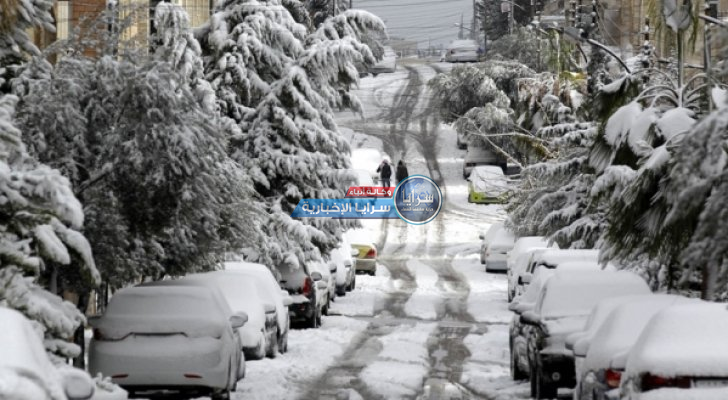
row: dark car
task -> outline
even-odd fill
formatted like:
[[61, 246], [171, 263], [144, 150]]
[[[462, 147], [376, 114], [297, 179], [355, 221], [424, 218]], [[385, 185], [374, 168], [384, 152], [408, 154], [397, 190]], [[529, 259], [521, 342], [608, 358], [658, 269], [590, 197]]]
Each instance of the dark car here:
[[527, 337], [527, 351], [531, 389], [531, 396], [537, 399], [548, 399], [555, 398], [559, 387], [573, 388], [576, 383], [573, 353], [565, 347], [567, 336], [583, 329], [589, 314], [594, 306], [603, 299], [636, 294], [649, 294], [650, 290], [645, 281], [635, 274], [624, 271], [615, 272], [605, 271], [558, 270], [545, 284], [533, 309], [522, 312], [519, 323], [531, 326], [525, 333]]
[[289, 307], [290, 321], [302, 323], [307, 327], [316, 328], [321, 325], [321, 318], [323, 314], [323, 307], [327, 305], [321, 299], [322, 293], [327, 294], [328, 290], [328, 286], [320, 272], [311, 270], [307, 265], [293, 265], [289, 263], [285, 263], [277, 267], [281, 275], [280, 281], [281, 287], [288, 291], [291, 297], [292, 302]]

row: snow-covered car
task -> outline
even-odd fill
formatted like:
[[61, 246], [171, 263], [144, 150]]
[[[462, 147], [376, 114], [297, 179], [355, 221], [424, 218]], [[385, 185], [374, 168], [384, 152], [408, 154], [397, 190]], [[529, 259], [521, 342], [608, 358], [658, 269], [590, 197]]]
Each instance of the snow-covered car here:
[[[288, 346], [289, 320], [289, 307], [292, 303], [292, 299], [288, 292], [282, 289], [270, 269], [264, 265], [255, 263], [236, 261], [224, 262], [224, 267], [226, 271], [243, 275], [248, 277], [253, 280], [265, 302], [275, 305], [276, 309], [277, 331], [277, 350], [284, 354], [287, 350]], [[271, 356], [276, 355], [272, 351]]]
[[508, 201], [509, 182], [504, 173], [502, 168], [498, 166], [486, 165], [484, 166], [477, 166], [473, 168], [468, 179], [468, 202], [488, 204], [497, 203], [502, 204]]
[[713, 303], [697, 301], [695, 303], [675, 305], [661, 311], [651, 318], [630, 351], [620, 385], [622, 400], [653, 400], [686, 399], [715, 400], [728, 398], [728, 343], [725, 338], [725, 334], [728, 330], [728, 310], [725, 303]]
[[600, 302], [591, 313], [584, 330], [567, 339], [567, 348], [571, 348], [575, 359], [577, 384], [575, 390], [575, 398], [582, 400], [603, 400], [607, 398], [607, 393], [611, 392], [610, 397], [616, 397], [627, 359], [630, 350], [652, 317], [664, 309], [676, 304], [698, 301], [681, 296], [664, 294], [651, 294], [638, 296], [627, 296], [610, 299]]
[[378, 61], [375, 65], [369, 68], [369, 72], [375, 77], [381, 73], [392, 73], [396, 71], [397, 61], [397, 57], [396, 53], [392, 48], [388, 46], [384, 46], [384, 52], [382, 60]]
[[108, 389], [98, 386], [87, 372], [65, 364], [55, 365], [51, 362], [46, 352], [41, 334], [34, 329], [30, 321], [18, 311], [0, 306], [0, 355], [0, 399], [19, 400], [127, 400], [127, 393], [116, 385], [112, 385]]
[[487, 165], [500, 167], [502, 171], [507, 167], [507, 160], [502, 156], [497, 154], [490, 150], [483, 147], [473, 146], [468, 146], [468, 147], [463, 164], [463, 178], [468, 179], [474, 167]]
[[521, 272], [517, 279], [516, 294], [523, 292], [530, 282], [533, 272], [539, 267], [544, 267], [550, 269], [555, 269], [565, 263], [582, 263], [585, 269], [600, 269], [600, 264], [598, 263], [599, 251], [597, 250], [556, 249], [547, 249], [545, 250], [539, 250], [532, 253], [525, 270]]
[[509, 304], [509, 308], [514, 314], [510, 322], [509, 331], [510, 369], [512, 378], [515, 380], [527, 379], [530, 371], [529, 360], [527, 356], [527, 330], [530, 329], [530, 325], [523, 324], [520, 319], [521, 314], [534, 308], [538, 300], [541, 291], [548, 279], [555, 274], [555, 270], [541, 268], [536, 271], [533, 282], [523, 294], [517, 297]]
[[321, 273], [305, 264], [302, 265], [294, 261], [289, 261], [281, 263], [277, 268], [281, 275], [280, 280], [280, 284], [291, 296], [292, 303], [289, 307], [289, 315], [292, 322], [302, 322], [306, 327], [313, 328], [318, 328], [321, 324], [321, 320], [325, 303], [325, 299], [328, 294], [328, 283], [324, 281]]
[[321, 299], [324, 303], [322, 310], [323, 315], [327, 315], [330, 308], [330, 303], [335, 300], [336, 292], [336, 277], [337, 265], [330, 261], [328, 262], [311, 262], [310, 267], [313, 271], [317, 271], [321, 273], [322, 277], [322, 282], [326, 283], [326, 289]]
[[131, 397], [162, 391], [182, 392], [186, 395], [209, 395], [214, 399], [227, 399], [245, 373], [245, 363], [237, 330], [247, 322], [247, 314], [233, 313], [220, 292], [204, 286], [177, 286], [164, 284], [136, 286], [120, 290], [112, 297], [103, 316], [89, 318], [94, 333], [89, 346], [89, 370], [92, 375], [100, 374], [111, 377], [112, 381], [128, 391]]
[[267, 357], [275, 357], [279, 350], [278, 319], [275, 299], [265, 295], [266, 289], [258, 282], [247, 275], [230, 271], [213, 271], [205, 273], [192, 274], [172, 282], [181, 284], [187, 281], [219, 289], [233, 313], [245, 313], [248, 318], [247, 323], [238, 329], [242, 344], [242, 349], [247, 359], [261, 359]]
[[338, 247], [331, 252], [331, 260], [336, 266], [336, 294], [339, 296], [345, 296], [347, 291], [351, 291], [355, 287], [356, 273], [353, 260], [354, 252], [346, 237], [342, 237], [342, 242]]
[[452, 42], [447, 46], [445, 56], [445, 61], [450, 62], [478, 62], [478, 44], [473, 40], [464, 39], [466, 40], [456, 40]]
[[529, 359], [531, 390], [531, 396], [537, 399], [548, 399], [555, 398], [559, 387], [575, 387], [575, 369], [573, 355], [565, 346], [565, 341], [568, 336], [582, 329], [592, 309], [599, 301], [609, 298], [628, 295], [647, 294], [651, 293], [645, 281], [637, 275], [626, 271], [581, 271], [568, 269], [558, 270], [546, 283], [540, 292], [539, 299], [533, 309], [522, 313], [520, 319], [522, 324], [531, 325], [527, 332], [527, 352]]
[[497, 271], [503, 271], [507, 270], [507, 262], [508, 254], [511, 250], [515, 242], [515, 238], [509, 230], [504, 227], [502, 223], [494, 223], [489, 229], [486, 234], [481, 236], [480, 262], [485, 265], [486, 272]]
[[555, 243], [550, 246], [548, 239], [538, 236], [528, 236], [517, 239], [508, 255], [507, 262], [507, 266], [508, 288], [507, 293], [509, 302], [515, 297], [518, 278], [522, 272], [526, 269], [532, 253], [538, 250], [558, 247]]

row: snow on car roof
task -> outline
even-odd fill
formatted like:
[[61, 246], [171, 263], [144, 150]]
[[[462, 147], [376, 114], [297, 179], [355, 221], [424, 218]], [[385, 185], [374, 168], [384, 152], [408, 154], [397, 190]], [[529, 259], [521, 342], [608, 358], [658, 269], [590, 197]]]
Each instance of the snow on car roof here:
[[588, 370], [604, 369], [609, 367], [622, 369], [625, 365], [613, 365], [612, 360], [614, 356], [630, 349], [634, 344], [652, 316], [671, 305], [695, 300], [676, 295], [660, 294], [620, 297], [602, 301], [595, 308], [587, 325], [590, 329], [592, 338], [590, 347], [586, 355], [585, 366]]
[[182, 332], [191, 337], [218, 336], [228, 325], [226, 312], [217, 301], [212, 290], [206, 287], [194, 286], [180, 280], [173, 281], [160, 281], [123, 289], [113, 294], [105, 313], [96, 325], [109, 338], [121, 338], [133, 332], [140, 333], [169, 333]]
[[728, 377], [728, 342], [725, 337], [728, 330], [728, 311], [726, 304], [695, 301], [695, 303], [676, 305], [661, 311], [652, 318], [633, 347], [626, 365], [627, 374], [631, 376], [646, 372], [666, 377], [683, 376]]
[[503, 230], [501, 235], [498, 235], [489, 242], [489, 247], [494, 249], [496, 248], [501, 249], [505, 248], [510, 249], [513, 247], [515, 240], [514, 236], [507, 231]]
[[478, 48], [478, 44], [473, 40], [456, 40], [452, 42], [447, 46], [447, 50], [458, 49], [470, 49], [477, 50]]
[[471, 175], [481, 176], [487, 178], [494, 178], [505, 177], [502, 168], [498, 166], [484, 165], [480, 165], [482, 166], [477, 166], [472, 169]]
[[265, 313], [263, 307], [265, 301], [255, 280], [244, 274], [237, 273], [234, 271], [213, 271], [205, 273], [187, 275], [186, 279], [203, 282], [208, 285], [216, 287], [221, 291], [233, 312], [236, 313], [242, 311], [248, 314], [248, 320], [243, 328], [253, 327], [263, 328], [265, 321]]
[[592, 261], [597, 263], [599, 251], [595, 250], [553, 249], [539, 251], [533, 255], [533, 261], [539, 264], [545, 264], [551, 266], [555, 266], [565, 262], [583, 261], [588, 262]]
[[543, 319], [555, 319], [572, 316], [585, 316], [589, 314], [594, 306], [601, 300], [613, 297], [638, 294], [647, 294], [652, 293], [643, 278], [633, 273], [625, 271], [610, 272], [606, 271], [577, 271], [573, 270], [561, 271], [557, 269], [555, 275], [546, 283], [539, 302], [539, 311]]

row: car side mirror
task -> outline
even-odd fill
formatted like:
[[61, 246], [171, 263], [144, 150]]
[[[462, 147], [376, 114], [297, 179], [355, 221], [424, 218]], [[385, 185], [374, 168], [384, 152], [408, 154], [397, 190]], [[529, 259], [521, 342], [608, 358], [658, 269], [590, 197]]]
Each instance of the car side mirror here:
[[272, 313], [276, 312], [276, 306], [270, 303], [265, 303], [264, 305], [264, 309], [265, 313]]
[[86, 372], [69, 366], [59, 369], [62, 375], [62, 382], [64, 391], [68, 400], [87, 400], [92, 398], [96, 389], [96, 385], [92, 378]]
[[328, 285], [327, 282], [320, 280], [318, 281], [317, 282], [317, 288], [322, 290], [327, 289], [328, 289]]
[[527, 325], [537, 326], [540, 325], [540, 320], [538, 314], [537, 314], [533, 311], [525, 311], [527, 312], [523, 312], [520, 316], [520, 322]]
[[584, 331], [579, 331], [566, 336], [564, 344], [566, 349], [568, 350], [572, 350], [573, 352], [574, 344], [585, 335]]
[[310, 277], [311, 275], [311, 279], [315, 282], [321, 281], [323, 279], [323, 275], [319, 272], [317, 271], [313, 271], [315, 272], [311, 272]]
[[333, 273], [337, 271], [337, 269], [338, 269], [336, 264], [332, 263], [330, 263], [329, 266], [329, 271]]
[[479, 238], [480, 240], [484, 240], [485, 236], [485, 235], [481, 233], [480, 235], [479, 233]]
[[574, 343], [573, 348], [572, 350], [575, 357], [586, 357], [589, 347], [589, 341], [585, 338], [581, 338]]
[[532, 275], [528, 273], [526, 273], [519, 276], [518, 283], [519, 285], [523, 285], [530, 284], [532, 277]]
[[87, 322], [89, 326], [93, 327], [97, 327], [99, 322], [100, 322], [101, 316], [102, 315], [95, 315], [87, 317]]
[[291, 306], [289, 305], [293, 304], [293, 300], [287, 291], [283, 290], [281, 290], [281, 296], [283, 304], [286, 307]]
[[516, 312], [520, 311], [519, 310], [519, 306], [520, 302], [516, 301], [512, 301], [514, 302], [509, 303], [508, 307], [509, 311]]
[[248, 320], [248, 316], [247, 313], [243, 312], [239, 312], [237, 313], [236, 313], [230, 317], [230, 323], [233, 329], [237, 329], [243, 327]]
[[358, 249], [352, 247], [351, 250], [350, 255], [354, 257], [357, 257], [359, 254], [360, 253]]

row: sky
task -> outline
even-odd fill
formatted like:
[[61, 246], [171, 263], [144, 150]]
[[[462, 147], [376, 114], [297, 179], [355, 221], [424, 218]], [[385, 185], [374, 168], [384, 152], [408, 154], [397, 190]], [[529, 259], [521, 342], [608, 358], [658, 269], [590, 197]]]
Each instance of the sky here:
[[[427, 48], [429, 41], [435, 46], [440, 44], [446, 45], [457, 38], [459, 29], [455, 24], [460, 22], [462, 13], [466, 27], [470, 28], [473, 11], [473, 0], [352, 0], [354, 9], [362, 9], [372, 12], [384, 20], [387, 26], [390, 37], [402, 37], [409, 40], [417, 40], [419, 48]], [[464, 34], [470, 33], [466, 29]]]

